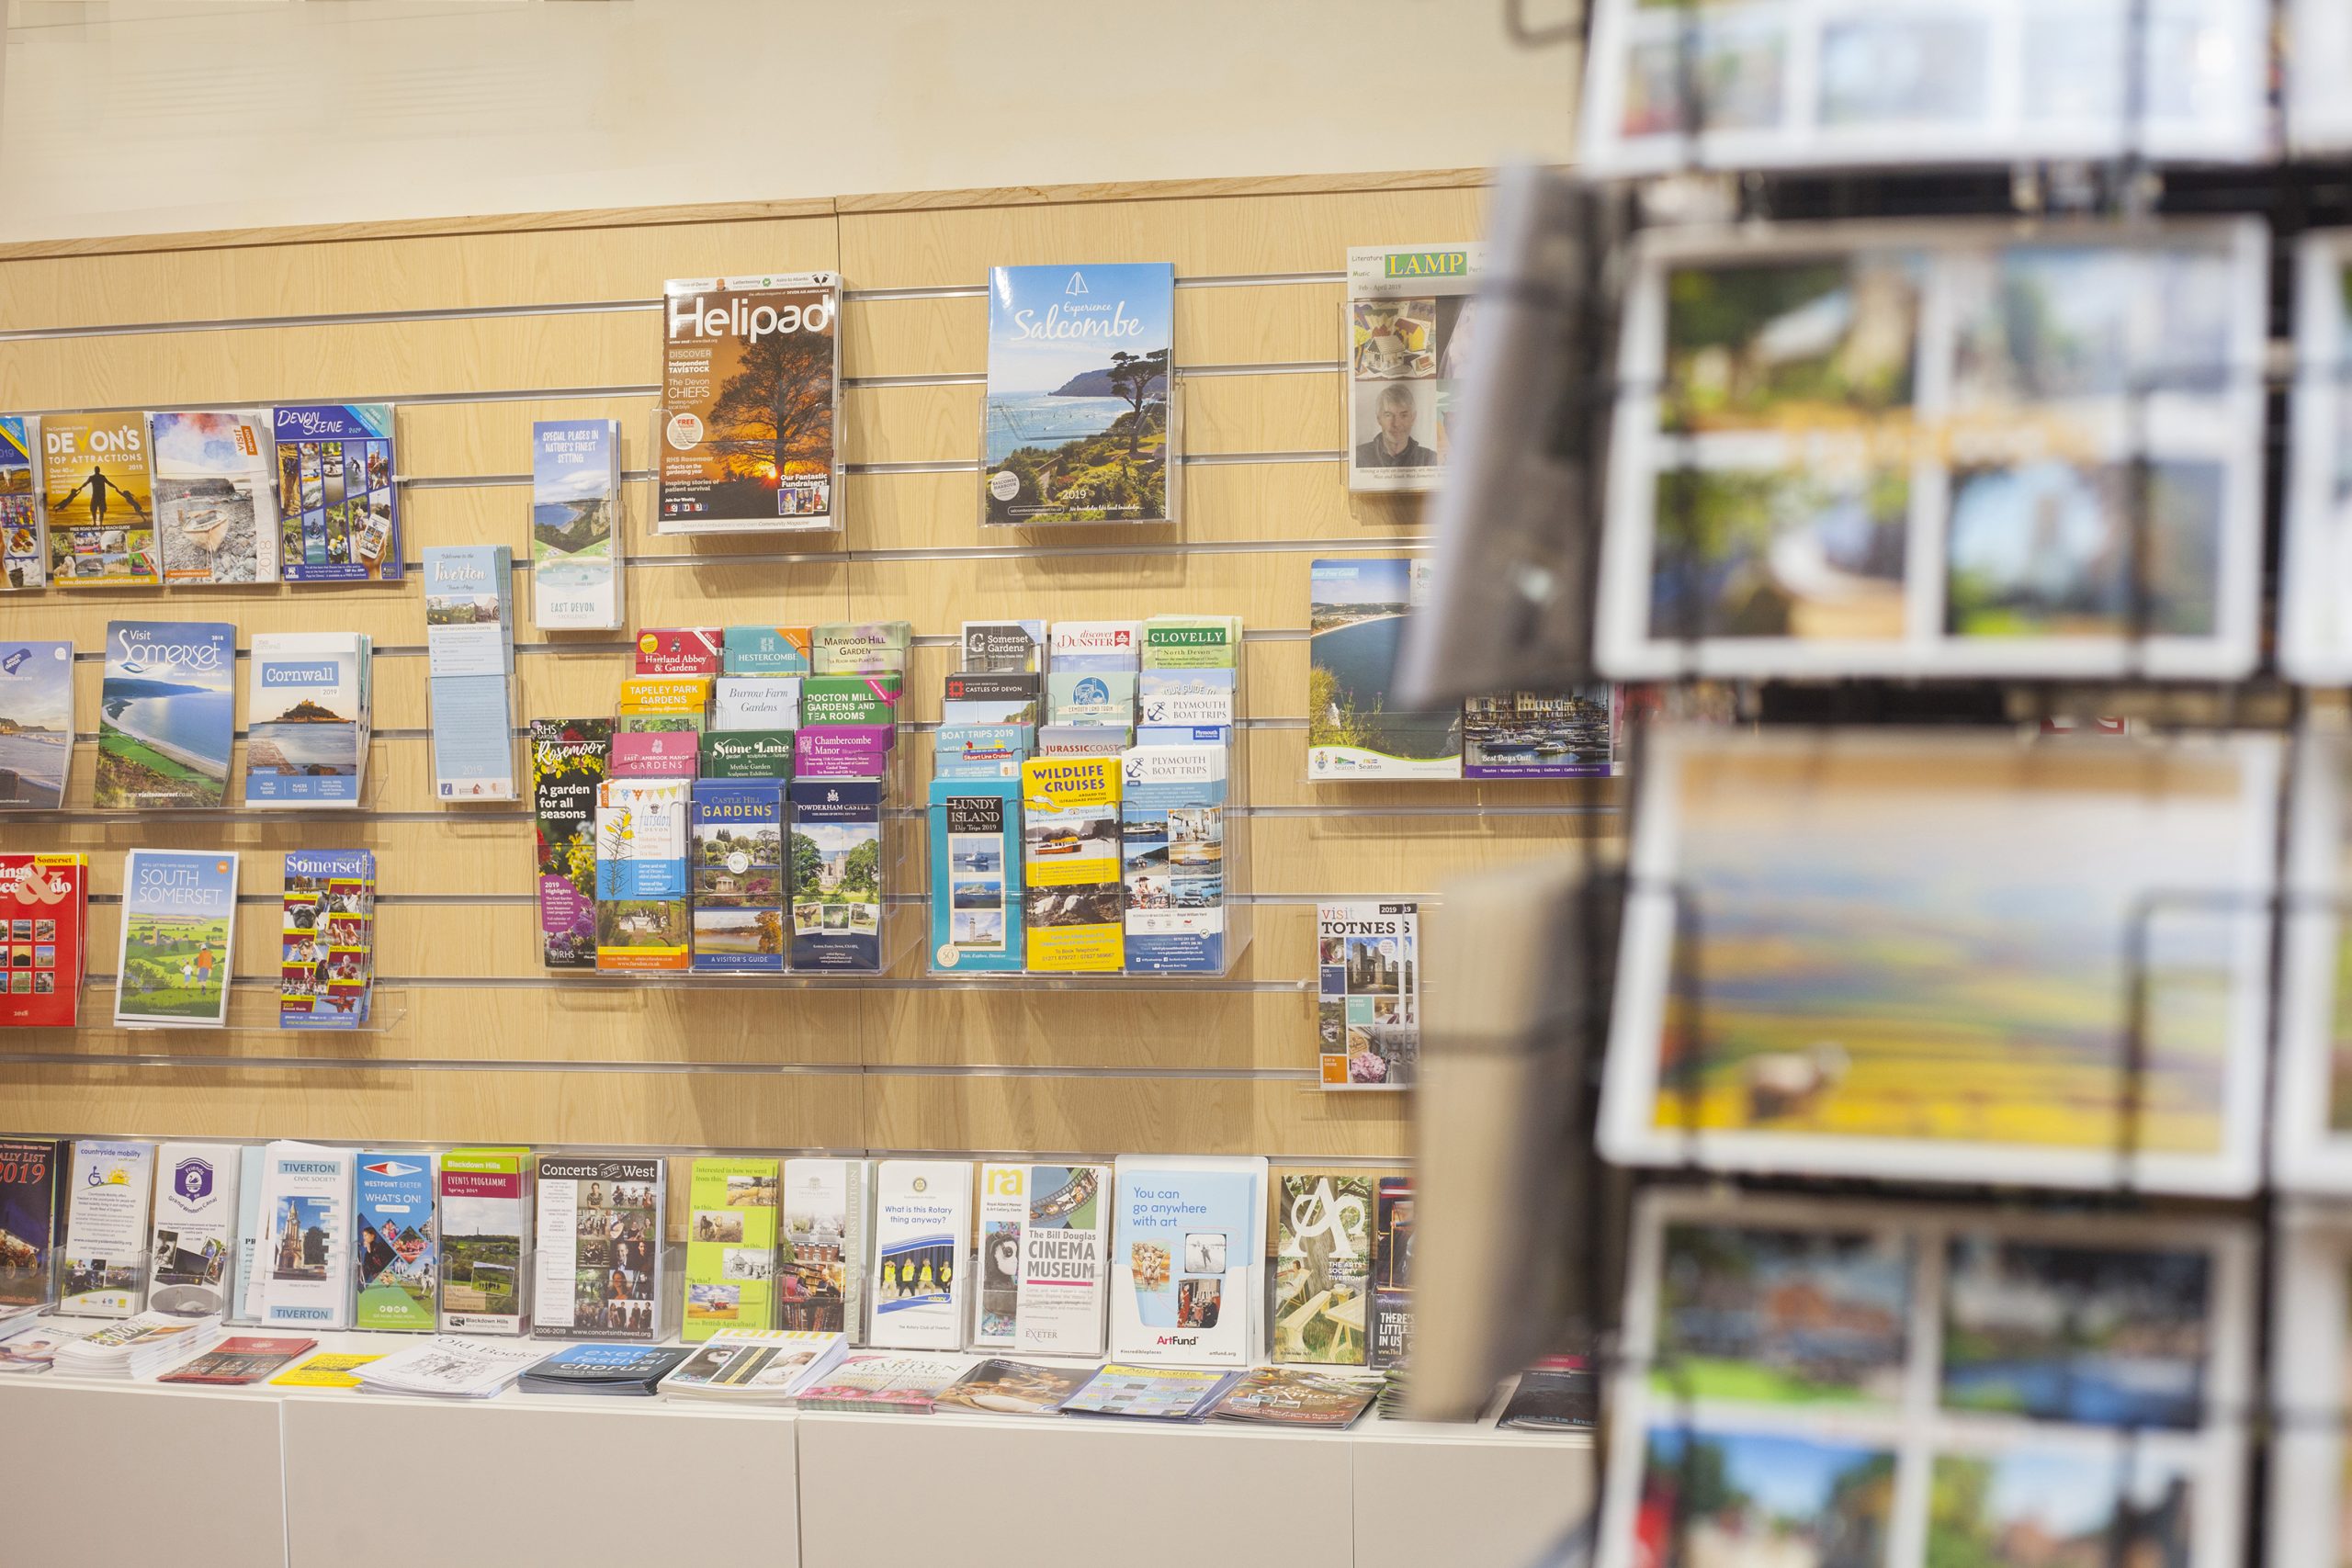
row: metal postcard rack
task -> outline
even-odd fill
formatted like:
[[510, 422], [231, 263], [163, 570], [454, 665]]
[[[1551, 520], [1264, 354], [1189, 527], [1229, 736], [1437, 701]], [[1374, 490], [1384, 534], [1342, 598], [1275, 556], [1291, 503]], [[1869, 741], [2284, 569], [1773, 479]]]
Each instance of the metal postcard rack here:
[[[1665, 1353], [1642, 1365], [1622, 1348], [1626, 1258], [1639, 1188], [1705, 1185], [1762, 1194], [1996, 1204], [2015, 1209], [2183, 1217], [2224, 1213], [2248, 1223], [2256, 1240], [2251, 1364], [2245, 1400], [2224, 1409], [2200, 1383], [2202, 1427], [2226, 1423], [2243, 1432], [2249, 1465], [2237, 1562], [2265, 1562], [2275, 1440], [2308, 1419], [2278, 1411], [2273, 1395], [2282, 1208], [2271, 1161], [2290, 915], [2352, 911], [2352, 901], [2291, 893], [2291, 795], [2311, 705], [2307, 692], [2280, 679], [2271, 651], [2247, 680], [2163, 682], [2147, 677], [2143, 652], [2154, 622], [2146, 406], [2165, 378], [2135, 375], [2127, 389], [2126, 573], [2122, 618], [2126, 674], [2111, 680], [1834, 679], [1759, 684], [1747, 691], [1744, 716], [1818, 726], [2012, 723], [2085, 710], [2084, 699], [2157, 711], [2165, 728], [2265, 731], [2285, 738], [2269, 894], [2254, 897], [2186, 886], [2143, 897], [2124, 927], [2112, 1179], [2101, 1187], [2060, 1190], [1739, 1174], [1702, 1165], [1697, 1075], [1657, 1090], [1661, 1110], [1680, 1100], [1681, 1168], [1623, 1168], [1602, 1159], [1594, 1140], [1611, 1010], [1605, 982], [1581, 1009], [1561, 1049], [1576, 1062], [1578, 1085], [1562, 1151], [1588, 1205], [1568, 1242], [1569, 1337], [1589, 1347], [1604, 1411], [1611, 1379], [1659, 1372], [1672, 1391], [1652, 1401], [1652, 1427], [1679, 1432], [1683, 1473], [1656, 1568], [1691, 1568], [1695, 1398]], [[1588, 366], [1557, 404], [1556, 441], [1584, 476], [1576, 515], [1587, 563], [1596, 558], [1609, 453], [1608, 424], [1626, 385], [1615, 377], [1613, 349], [1625, 238], [1646, 222], [1641, 193], [1663, 180], [1706, 185], [1724, 219], [1794, 220], [2064, 217], [2106, 221], [2123, 233], [2163, 216], [2240, 216], [2265, 220], [2271, 237], [2267, 339], [2293, 339], [2294, 239], [2313, 229], [2352, 226], [2352, 164], [2280, 161], [2221, 167], [2160, 168], [2140, 152], [2150, 0], [2127, 0], [2121, 152], [2107, 160], [1993, 168], [1760, 172], [1708, 167], [1700, 155], [1707, 117], [1699, 39], [1709, 25], [1701, 0], [1677, 0], [1681, 21], [1677, 65], [1685, 130], [1681, 169], [1592, 191], [1584, 202], [1581, 299], [1604, 302], [1577, 327]], [[2183, 910], [2262, 916], [2268, 937], [2256, 1191], [2244, 1201], [2178, 1200], [2143, 1192], [2134, 1173], [2143, 1145], [2151, 1027], [2150, 928], [2161, 914]], [[1586, 879], [1580, 911], [1587, 974], [1615, 976], [1617, 931], [1630, 894], [1671, 899], [1675, 939], [1668, 997], [1688, 1039], [1704, 1042], [1699, 938], [1709, 914], [1696, 887], [1606, 873]], [[2262, 604], [2278, 603], [2293, 356], [2273, 354], [2266, 366], [2189, 367], [2187, 374], [2255, 376], [2264, 382]], [[1600, 1555], [1603, 1503], [1544, 1559], [1581, 1564]], [[1627, 843], [1631, 845], [1647, 748], [1644, 723], [1632, 720]], [[2119, 1495], [2126, 1496], [2146, 1426], [2118, 1422]], [[2141, 1561], [2120, 1507], [2103, 1556], [2109, 1568]], [[1681, 549], [1695, 548], [1689, 482], [1672, 485]], [[1608, 1496], [1609, 1441], [1594, 1447], [1594, 1498]], [[1679, 640], [1698, 642], [1697, 595], [1686, 593]], [[1513, 32], [1529, 46], [1557, 40], [1531, 33], [1505, 0]], [[1695, 472], [1688, 444], [1660, 476]], [[1586, 0], [1582, 71], [1600, 0]], [[2341, 1430], [2352, 1418], [2341, 1409], [2322, 1423]], [[1666, 562], [1668, 528], [1659, 526], [1655, 548]], [[2352, 363], [2323, 368], [2352, 381]]]

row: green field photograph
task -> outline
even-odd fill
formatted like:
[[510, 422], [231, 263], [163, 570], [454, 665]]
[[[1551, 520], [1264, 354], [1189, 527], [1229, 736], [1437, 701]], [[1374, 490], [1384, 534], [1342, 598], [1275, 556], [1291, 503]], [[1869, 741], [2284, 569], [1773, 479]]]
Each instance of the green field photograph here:
[[2245, 937], [2255, 916], [2233, 912], [2225, 897], [2255, 875], [2270, 827], [2245, 770], [2263, 771], [2245, 750], [2053, 745], [2025, 750], [2005, 736], [1983, 741], [1898, 738], [1831, 746], [1687, 742], [1660, 788], [1673, 793], [1677, 863], [1646, 872], [1687, 889], [1689, 920], [1667, 989], [1652, 1126], [2109, 1153], [2126, 1134], [2127, 953], [2135, 919], [2145, 932], [2147, 1018], [2135, 1143], [2149, 1154], [2220, 1156], [2243, 1075], [2231, 1072], [2233, 1053], [2259, 1051], [2259, 1039], [2234, 1039], [2240, 988], [2259, 984]]
[[1901, 1236], [1691, 1222], [1665, 1226], [1651, 1385], [1661, 1397], [1734, 1400], [1780, 1405], [1893, 1404], [1901, 1399], [1911, 1296], [1911, 1247]]
[[211, 1020], [219, 1018], [230, 970], [228, 945], [231, 923], [226, 916], [136, 914], [130, 915], [122, 954], [119, 992], [125, 1008], [141, 1016]]

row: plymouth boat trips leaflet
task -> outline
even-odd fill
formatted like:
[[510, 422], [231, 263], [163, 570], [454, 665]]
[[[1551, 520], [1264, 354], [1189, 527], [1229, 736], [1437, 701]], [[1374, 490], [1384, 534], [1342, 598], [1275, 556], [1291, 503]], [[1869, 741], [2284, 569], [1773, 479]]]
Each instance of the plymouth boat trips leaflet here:
[[226, 623], [117, 621], [107, 623], [94, 803], [99, 809], [147, 809], [220, 807], [225, 800], [234, 725], [233, 675], [236, 627]]

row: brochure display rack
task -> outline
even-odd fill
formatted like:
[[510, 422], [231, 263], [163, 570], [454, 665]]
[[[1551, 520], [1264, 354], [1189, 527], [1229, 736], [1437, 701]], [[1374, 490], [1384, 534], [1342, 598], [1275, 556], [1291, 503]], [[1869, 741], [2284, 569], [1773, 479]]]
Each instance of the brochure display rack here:
[[[2197, 1564], [2304, 1562], [2340, 1533], [2343, 1316], [2336, 1157], [2342, 757], [2323, 700], [2287, 684], [2340, 675], [2339, 470], [2341, 197], [2333, 173], [2286, 165], [2260, 111], [2268, 55], [2259, 7], [2205, 6], [2174, 31], [2135, 6], [2085, 6], [2068, 40], [2021, 45], [2052, 18], [1995, 6], [1846, 17], [1793, 6], [1596, 6], [1585, 106], [1592, 184], [1530, 178], [1516, 188], [1487, 261], [1506, 276], [1549, 254], [1553, 297], [1523, 306], [1606, 369], [1549, 397], [1556, 469], [1597, 547], [1555, 626], [1586, 615], [1585, 671], [1619, 682], [1747, 678], [1764, 733], [1637, 721], [1627, 872], [1559, 895], [1615, 977], [1608, 1006], [1574, 1031], [1604, 1088], [1544, 1155], [1580, 1170], [1604, 1217], [1574, 1222], [1578, 1327], [1600, 1349], [1611, 1428], [1592, 1540], [1600, 1568], [1737, 1554], [1743, 1524], [1768, 1512], [1824, 1559], [1860, 1540], [1892, 1566], [2015, 1554], [2021, 1540]], [[1509, 558], [1510, 520], [1458, 513], [1435, 547], [1440, 570]], [[2293, 415], [2280, 418], [2274, 322], [2296, 322]], [[2186, 34], [2202, 32], [2197, 107], [2173, 90]], [[1526, 629], [1446, 625], [1435, 636], [1498, 647]], [[1802, 1297], [1807, 1322], [1840, 1325], [1834, 1356], [1783, 1310]], [[2282, 550], [2276, 644], [2259, 563]], [[2163, 682], [2222, 682], [2218, 701], [2188, 705]], [[2279, 1280], [2275, 1321], [2256, 1309], [2263, 1278]]]

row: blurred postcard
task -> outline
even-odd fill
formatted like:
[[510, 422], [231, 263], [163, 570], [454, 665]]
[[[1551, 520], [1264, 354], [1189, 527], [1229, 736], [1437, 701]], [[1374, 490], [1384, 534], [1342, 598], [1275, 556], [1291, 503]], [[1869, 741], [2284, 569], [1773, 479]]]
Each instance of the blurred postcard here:
[[[1587, 73], [1580, 163], [1595, 175], [1652, 175], [1688, 169], [2007, 164], [2014, 161], [2107, 158], [2135, 150], [2161, 159], [2212, 164], [2253, 162], [2267, 153], [2268, 8], [2256, 0], [1957, 0], [1930, 6], [1855, 6], [1825, 0], [1599, 0]], [[2298, 12], [2328, 8], [2334, 0], [2304, 0]]]
[[2281, 1031], [2273, 1121], [2274, 1175], [2280, 1186], [2303, 1191], [2352, 1192], [2352, 739], [2341, 733], [2305, 733], [2297, 752], [2285, 918]]
[[2244, 1227], [2167, 1219], [2007, 1215], [1814, 1200], [1747, 1199], [1653, 1192], [1638, 1212], [1625, 1316], [1627, 1371], [1614, 1381], [1601, 1568], [1670, 1562], [1789, 1565], [2152, 1562], [2223, 1568], [2242, 1543], [2243, 1412], [2249, 1386], [2254, 1248]]
[[2295, 364], [2287, 467], [2287, 519], [2279, 595], [2279, 665], [2289, 679], [2308, 684], [2352, 683], [2352, 342], [2347, 342], [2347, 288], [2352, 288], [2352, 229], [2308, 233], [2297, 247], [2295, 301]]
[[[1753, 734], [1668, 728], [1654, 733], [1638, 811], [1600, 1134], [1604, 1153], [1620, 1163], [1912, 1179], [2245, 1193], [2256, 1179], [2279, 747], [2276, 739], [2020, 743], [2011, 731], [1789, 730]], [[2130, 1029], [2135, 990], [2145, 1005], [2136, 1057]]]
[[1613, 678], [1887, 675], [2240, 677], [2257, 656], [2261, 566], [2267, 238], [2256, 221], [2168, 223], [2146, 239], [2120, 240], [2112, 229], [2048, 227], [2023, 240], [2006, 225], [1795, 225], [1770, 234], [1655, 231], [1643, 245], [1625, 310], [1597, 632], [1600, 667]]
[[2274, 1422], [2270, 1445], [2268, 1563], [2274, 1568], [2338, 1568], [2345, 1559], [2344, 1541], [2352, 1540], [2352, 1471], [2345, 1413], [2352, 1399], [2352, 1355], [2347, 1354], [2346, 1323], [2352, 1321], [2352, 1218], [2336, 1209], [2288, 1206], [2278, 1228], [2272, 1365]]

